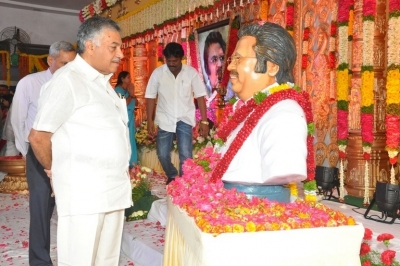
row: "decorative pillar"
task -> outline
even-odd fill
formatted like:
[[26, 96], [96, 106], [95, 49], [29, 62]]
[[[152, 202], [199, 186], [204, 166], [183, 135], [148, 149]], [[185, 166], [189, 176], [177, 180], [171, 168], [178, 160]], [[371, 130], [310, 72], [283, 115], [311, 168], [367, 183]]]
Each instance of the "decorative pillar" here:
[[[373, 20], [366, 20], [366, 12], [363, 13], [363, 8], [364, 0], [356, 0], [354, 7], [353, 55], [351, 68], [353, 73], [351, 81], [351, 85], [349, 109], [349, 134], [347, 151], [348, 157], [347, 171], [345, 179], [346, 187], [349, 195], [360, 197], [364, 197], [364, 204], [368, 204], [374, 193], [377, 180], [388, 180], [389, 174], [389, 166], [388, 155], [385, 149], [386, 142], [385, 133], [385, 80], [384, 76], [385, 68], [386, 4], [385, 0], [376, 0], [376, 13], [372, 15]], [[372, 113], [373, 118], [372, 131], [373, 137], [369, 140], [365, 117]], [[373, 97], [372, 105], [366, 104], [366, 99], [362, 97]], [[373, 86], [370, 92], [366, 86]], [[372, 22], [374, 27], [369, 28]], [[371, 54], [372, 58], [368, 59]]]
[[133, 69], [134, 77], [135, 95], [137, 98], [137, 105], [135, 111], [135, 117], [137, 123], [142, 123], [146, 118], [146, 108], [144, 96], [146, 88], [147, 83], [148, 73], [147, 60], [148, 62], [147, 54], [147, 50], [145, 44], [139, 44], [134, 47], [133, 58], [134, 71]]

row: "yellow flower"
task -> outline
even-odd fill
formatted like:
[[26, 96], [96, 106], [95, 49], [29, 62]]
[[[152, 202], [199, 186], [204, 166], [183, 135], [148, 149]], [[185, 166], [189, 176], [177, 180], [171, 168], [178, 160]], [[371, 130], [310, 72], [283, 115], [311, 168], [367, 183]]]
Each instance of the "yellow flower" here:
[[400, 74], [398, 69], [393, 69], [395, 70], [390, 70], [387, 75], [387, 82], [386, 86], [387, 92], [387, 97], [386, 101], [387, 105], [400, 103], [400, 99], [399, 95], [400, 91], [400, 82], [399, 80]]
[[338, 71], [337, 76], [337, 100], [342, 100], [347, 101], [348, 99], [348, 88], [349, 80], [348, 69], [346, 69], [342, 71]]
[[297, 184], [293, 182], [291, 184], [290, 182], [287, 186], [289, 187], [290, 191], [290, 195], [295, 196], [297, 197], [298, 195]]
[[374, 84], [374, 73], [371, 71], [363, 71], [362, 74], [361, 78], [362, 80], [361, 90], [362, 98], [362, 106], [368, 107], [369, 106], [373, 104], [374, 100], [373, 86]]
[[282, 84], [278, 86], [272, 87], [274, 88], [269, 89], [270, 94], [272, 94], [280, 91], [285, 90], [289, 88], [291, 88], [291, 86], [289, 84], [285, 83], [286, 84]]
[[234, 224], [232, 230], [234, 233], [239, 233], [244, 232], [244, 227], [242, 225], [238, 224]]
[[246, 225], [246, 231], [251, 232], [255, 232], [256, 230], [256, 225], [251, 221], [249, 222], [247, 222]]

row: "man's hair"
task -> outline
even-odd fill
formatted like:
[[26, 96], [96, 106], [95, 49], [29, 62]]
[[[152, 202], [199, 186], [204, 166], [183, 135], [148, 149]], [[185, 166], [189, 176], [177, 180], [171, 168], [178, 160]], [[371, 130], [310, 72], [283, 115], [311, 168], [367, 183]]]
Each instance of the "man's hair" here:
[[122, 85], [123, 81], [121, 80], [125, 78], [129, 75], [129, 72], [127, 71], [121, 71], [118, 75], [116, 86], [121, 85]]
[[3, 84], [0, 84], [0, 87], [6, 88], [8, 90], [9, 89], [7, 85]]
[[49, 51], [49, 55], [53, 57], [58, 57], [60, 53], [60, 51], [71, 52], [75, 52], [75, 48], [71, 43], [64, 41], [60, 41], [53, 43], [50, 47]]
[[208, 50], [210, 45], [214, 43], [219, 43], [224, 53], [225, 53], [226, 46], [226, 42], [223, 39], [221, 33], [217, 31], [212, 31], [214, 32], [210, 32], [206, 38], [205, 43], [203, 55], [204, 68], [207, 75], [210, 75], [210, 71], [208, 65], [208, 54], [209, 56]]
[[296, 50], [294, 41], [292, 37], [284, 28], [279, 25], [274, 23], [267, 22], [262, 25], [256, 23], [243, 26], [239, 31], [238, 34], [239, 39], [245, 36], [252, 36], [256, 38], [256, 42], [254, 49], [256, 55], [257, 61], [255, 68], [255, 73], [266, 73], [267, 69], [266, 63], [269, 61], [279, 66], [279, 70], [276, 75], [276, 79], [279, 84], [289, 82], [293, 83], [294, 81], [293, 70], [296, 59]]
[[112, 20], [104, 17], [98, 16], [94, 16], [84, 21], [79, 28], [77, 35], [77, 54], [81, 54], [85, 52], [85, 44], [87, 40], [92, 40], [95, 45], [100, 46], [100, 41], [99, 39], [100, 35], [104, 29], [114, 30], [115, 31], [120, 32], [120, 28], [118, 24]]
[[167, 58], [174, 57], [179, 58], [183, 58], [184, 54], [184, 51], [181, 45], [181, 44], [175, 42], [171, 42], [167, 44], [163, 51], [163, 55]]

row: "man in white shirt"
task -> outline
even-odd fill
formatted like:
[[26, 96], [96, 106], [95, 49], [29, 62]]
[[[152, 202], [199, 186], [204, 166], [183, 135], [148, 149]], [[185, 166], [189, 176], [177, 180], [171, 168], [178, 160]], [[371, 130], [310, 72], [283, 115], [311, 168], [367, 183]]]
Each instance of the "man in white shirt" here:
[[15, 136], [15, 145], [19, 152], [26, 158], [27, 176], [29, 191], [30, 225], [29, 236], [29, 261], [30, 265], [53, 265], [49, 254], [50, 250], [50, 221], [55, 204], [54, 199], [51, 195], [52, 191], [50, 181], [29, 145], [28, 136], [33, 124], [37, 111], [37, 105], [41, 87], [44, 84], [51, 78], [55, 71], [62, 67], [74, 59], [76, 54], [74, 46], [67, 42], [62, 41], [51, 44], [49, 51], [49, 55], [47, 61], [49, 68], [44, 71], [28, 75], [19, 81], [17, 85], [11, 111], [11, 119], [12, 129]]
[[[188, 158], [192, 158], [192, 131], [195, 124], [195, 107], [193, 97], [197, 99], [198, 106], [201, 114], [200, 129], [200, 134], [205, 138], [208, 134], [209, 130], [204, 96], [207, 95], [205, 87], [198, 73], [193, 67], [181, 64], [184, 53], [182, 46], [176, 42], [171, 42], [164, 47], [163, 54], [166, 59], [166, 64], [159, 67], [154, 70], [148, 82], [145, 95], [148, 121], [147, 126], [149, 134], [155, 134], [155, 129], [154, 124], [158, 124], [157, 141], [157, 154], [162, 167], [168, 178], [167, 184], [174, 180], [175, 176], [182, 175], [182, 164]], [[180, 163], [179, 172], [172, 163], [170, 153], [172, 148], [175, 132], [176, 134]], [[158, 97], [155, 119], [153, 122], [155, 106], [155, 100]]]
[[119, 99], [108, 81], [117, 69], [122, 58], [120, 29], [117, 23], [107, 18], [96, 16], [84, 21], [78, 31], [77, 37], [78, 53], [74, 61], [56, 73], [50, 81], [42, 87], [39, 103], [38, 113], [29, 136], [29, 140], [38, 159], [52, 180], [57, 205], [58, 217], [57, 239], [58, 265], [118, 265], [124, 218], [124, 210], [132, 205], [130, 178], [128, 172], [130, 153], [128, 122], [125, 99]]

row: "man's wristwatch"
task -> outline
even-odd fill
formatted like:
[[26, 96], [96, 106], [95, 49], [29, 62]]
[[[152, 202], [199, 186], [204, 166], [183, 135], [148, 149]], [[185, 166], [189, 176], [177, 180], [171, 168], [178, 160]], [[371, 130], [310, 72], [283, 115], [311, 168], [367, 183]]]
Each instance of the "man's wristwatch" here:
[[209, 125], [209, 121], [207, 121], [201, 120], [200, 123], [205, 125]]

